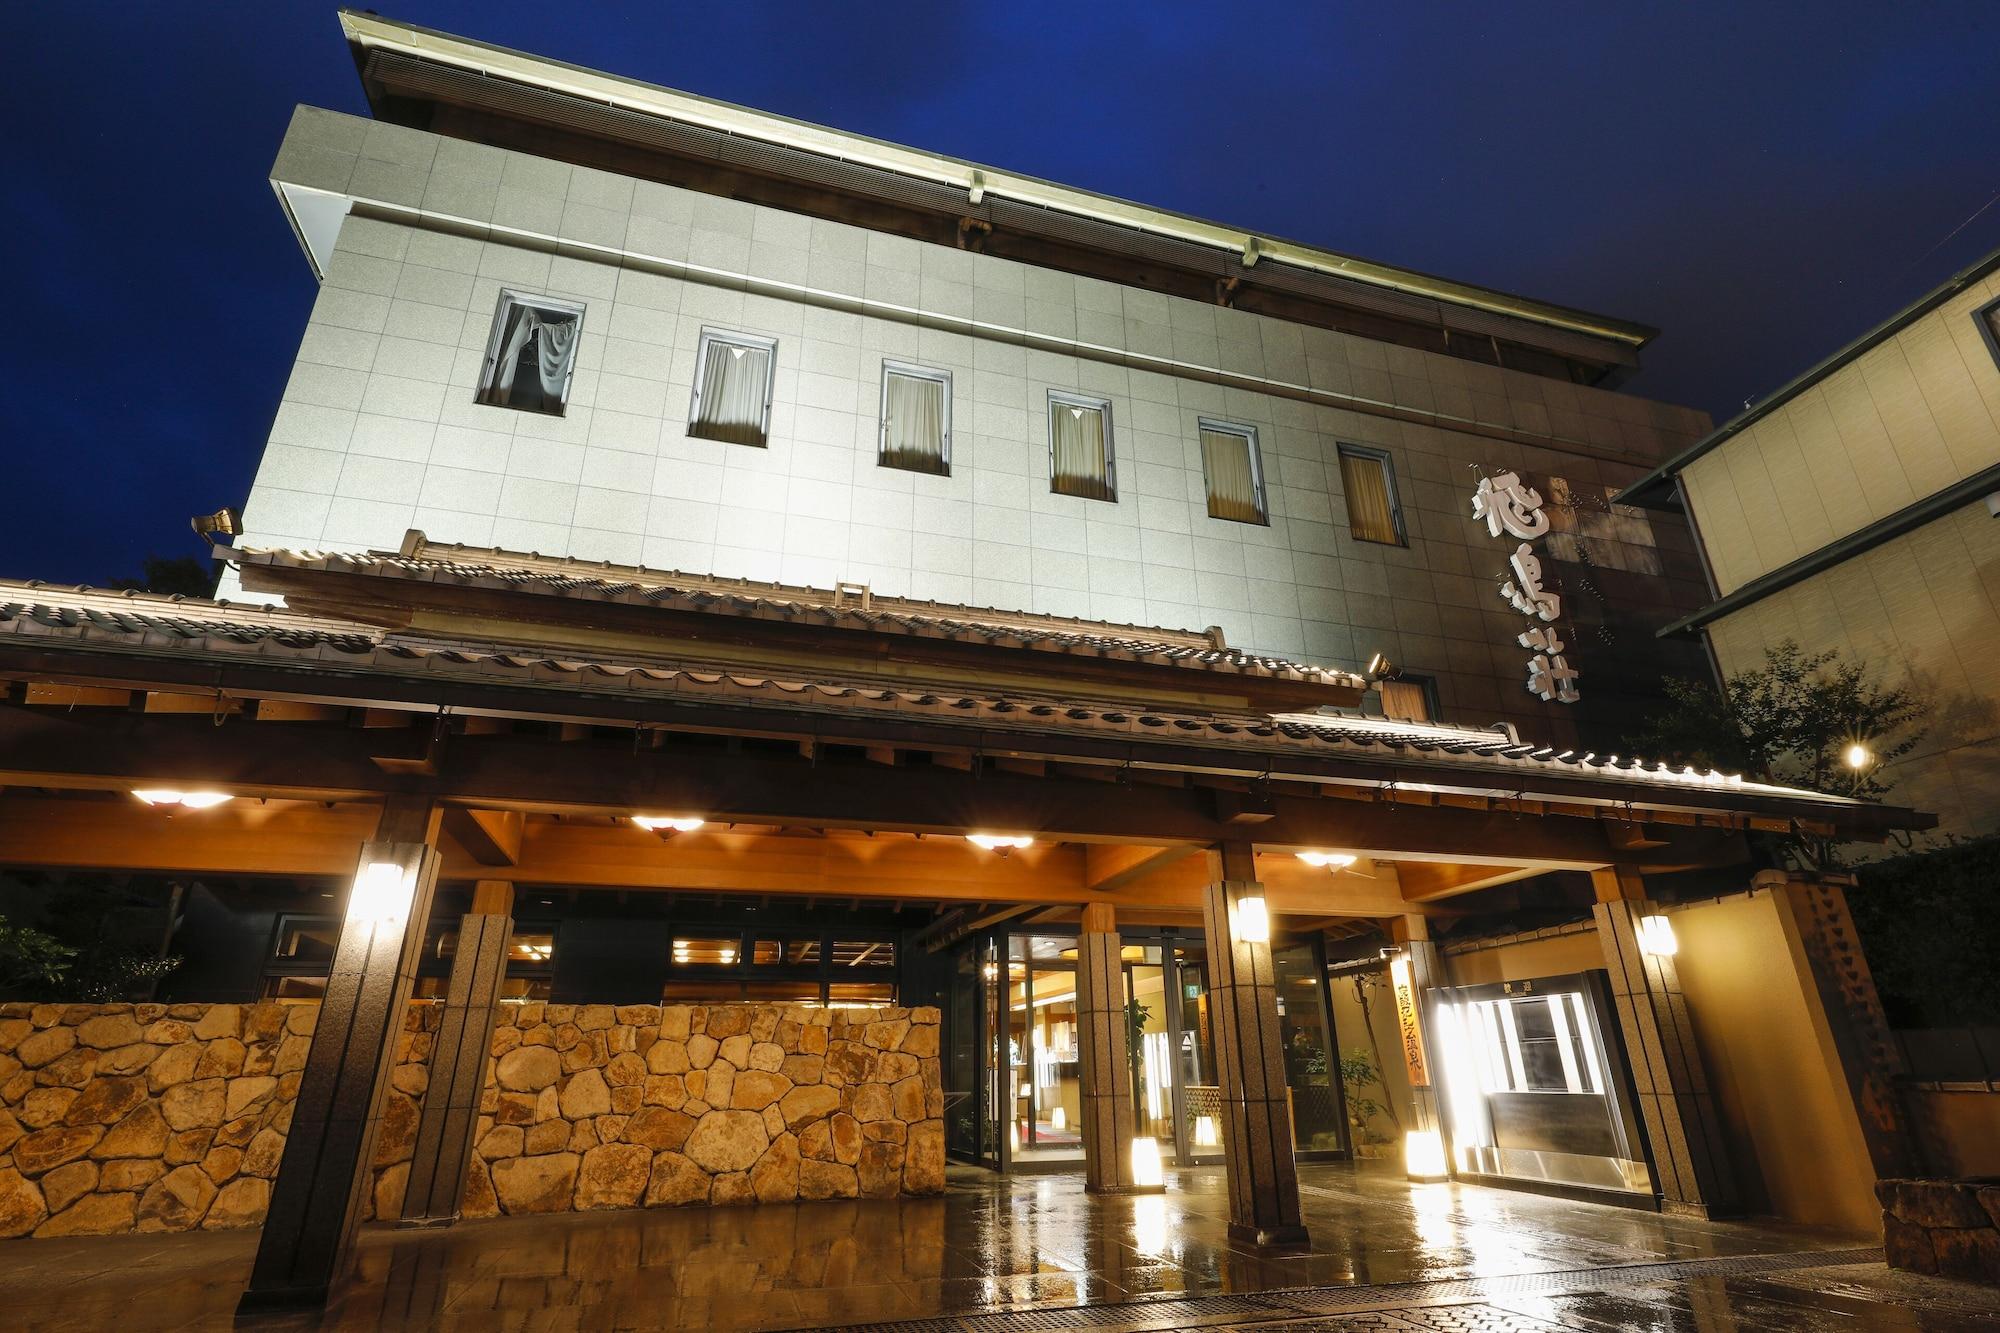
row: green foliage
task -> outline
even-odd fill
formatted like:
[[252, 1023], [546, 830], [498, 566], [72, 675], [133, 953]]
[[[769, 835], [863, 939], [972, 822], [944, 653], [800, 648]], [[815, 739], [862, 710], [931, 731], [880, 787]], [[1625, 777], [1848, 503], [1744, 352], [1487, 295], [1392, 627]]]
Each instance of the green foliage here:
[[[1906, 687], [1887, 688], [1875, 682], [1866, 662], [1841, 660], [1837, 652], [1806, 653], [1796, 641], [1787, 640], [1766, 649], [1764, 664], [1729, 677], [1721, 694], [1704, 682], [1670, 678], [1662, 682], [1670, 707], [1654, 715], [1632, 740], [1636, 750], [1645, 756], [1826, 793], [1878, 800], [1894, 786], [1889, 767], [1919, 744], [1931, 705]], [[1833, 846], [1819, 839], [1791, 838], [1783, 850], [1805, 865], [1824, 869], [1836, 863]], [[1866, 748], [1870, 760], [1858, 769], [1846, 763], [1846, 751], [1856, 743]]]
[[0, 917], [0, 998], [51, 998], [66, 981], [75, 951], [45, 932], [32, 927], [10, 924]]
[[[1386, 1116], [1393, 1123], [1399, 1123], [1393, 1107], [1387, 1100], [1388, 1090], [1382, 1079], [1375, 1052], [1368, 1047], [1354, 1047], [1343, 1053], [1339, 1061], [1339, 1072], [1346, 1095], [1347, 1116], [1358, 1141], [1369, 1138], [1369, 1124], [1376, 1116]], [[1368, 1093], [1369, 1088], [1379, 1088], [1384, 1096], [1380, 1101]]]
[[1847, 896], [1873, 976], [1894, 1027], [2000, 1024], [2000, 990], [1994, 986], [1994, 960], [2000, 957], [2000, 914], [1994, 910], [1993, 885], [2000, 880], [2000, 836], [1991, 836], [1864, 865], [1859, 871], [1859, 886]]
[[132, 589], [167, 595], [181, 595], [204, 598], [210, 596], [215, 584], [215, 575], [208, 563], [191, 557], [171, 557], [149, 556], [143, 560], [141, 577], [116, 579], [109, 585], [116, 590]]

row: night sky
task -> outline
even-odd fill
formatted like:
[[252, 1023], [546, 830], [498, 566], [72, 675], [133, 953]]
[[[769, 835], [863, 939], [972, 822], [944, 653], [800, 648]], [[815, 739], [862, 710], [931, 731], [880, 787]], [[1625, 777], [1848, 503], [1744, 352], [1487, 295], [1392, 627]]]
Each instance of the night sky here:
[[[393, 18], [1662, 328], [1631, 390], [1706, 408], [1722, 420], [2000, 244], [2000, 203], [1966, 222], [2000, 192], [2000, 5], [1990, 0], [1644, 3], [1135, 5], [1012, 3], [579, 5], [408, 0]], [[16, 392], [7, 413], [12, 493], [0, 539], [0, 575], [101, 583], [136, 571], [145, 554], [197, 555], [187, 516], [244, 500], [314, 294], [314, 282], [268, 187], [267, 172], [294, 102], [367, 113], [331, 3], [81, 3], [10, 5], [5, 188]]]

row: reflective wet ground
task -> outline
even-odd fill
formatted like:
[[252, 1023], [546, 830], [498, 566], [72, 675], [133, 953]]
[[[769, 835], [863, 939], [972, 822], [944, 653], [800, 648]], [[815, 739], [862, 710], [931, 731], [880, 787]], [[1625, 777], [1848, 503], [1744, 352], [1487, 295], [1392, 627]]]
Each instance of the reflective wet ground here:
[[[359, 1248], [356, 1273], [322, 1317], [259, 1320], [258, 1328], [510, 1329], [778, 1329], [922, 1319], [930, 1327], [1004, 1332], [1081, 1324], [1056, 1312], [1119, 1302], [1137, 1303], [1087, 1315], [1091, 1328], [1449, 1329], [1738, 1330], [1846, 1328], [2000, 1329], [2000, 1301], [1977, 1289], [1894, 1274], [1852, 1252], [1870, 1241], [1765, 1225], [1705, 1222], [1472, 1186], [1410, 1186], [1380, 1168], [1310, 1164], [1300, 1167], [1310, 1251], [1266, 1255], [1228, 1241], [1221, 1168], [1172, 1171], [1166, 1196], [1092, 1199], [1075, 1175], [1004, 1178], [956, 1169], [945, 1199], [583, 1214], [467, 1223], [445, 1231], [368, 1230]], [[0, 1327], [137, 1330], [228, 1327], [255, 1248], [254, 1233], [0, 1242]]]

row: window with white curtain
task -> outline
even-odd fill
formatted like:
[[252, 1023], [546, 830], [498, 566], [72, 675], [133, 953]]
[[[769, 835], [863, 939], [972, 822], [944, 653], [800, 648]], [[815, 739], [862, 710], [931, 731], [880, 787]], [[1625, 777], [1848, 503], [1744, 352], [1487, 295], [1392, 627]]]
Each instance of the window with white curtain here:
[[1337, 449], [1352, 537], [1357, 540], [1394, 545], [1406, 545], [1390, 459], [1384, 451], [1341, 443]]
[[584, 308], [580, 305], [503, 290], [500, 294], [483, 365], [476, 401], [482, 404], [562, 416], [569, 396]]
[[1116, 502], [1115, 463], [1112, 446], [1111, 411], [1108, 400], [1055, 391], [1048, 392], [1051, 489], [1056, 493], [1112, 502]]
[[1199, 434], [1209, 516], [1216, 518], [1252, 524], [1268, 524], [1268, 512], [1255, 427], [1200, 419]]
[[694, 437], [764, 448], [767, 444], [775, 362], [775, 340], [748, 334], [704, 329], [700, 337], [687, 433]]
[[883, 370], [878, 458], [880, 466], [940, 475], [950, 474], [951, 400], [951, 377], [949, 372], [884, 361]]

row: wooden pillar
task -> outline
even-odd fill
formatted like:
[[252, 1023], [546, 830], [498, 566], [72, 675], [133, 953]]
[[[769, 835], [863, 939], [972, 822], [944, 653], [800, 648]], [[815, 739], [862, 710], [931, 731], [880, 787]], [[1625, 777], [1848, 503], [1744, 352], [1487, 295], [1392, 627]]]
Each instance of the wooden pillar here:
[[428, 798], [387, 797], [372, 841], [362, 844], [341, 930], [248, 1287], [238, 1310], [323, 1306], [331, 1288], [343, 1273], [370, 1180], [374, 1147], [398, 1037], [403, 1028], [434, 890], [440, 810]]
[[1203, 904], [1216, 1053], [1224, 1114], [1225, 1160], [1231, 1211], [1229, 1235], [1267, 1247], [1302, 1247], [1309, 1242], [1302, 1218], [1288, 1107], [1268, 923], [1262, 886], [1256, 882], [1252, 850], [1248, 844], [1228, 843], [1214, 854], [1216, 878], [1204, 891]]
[[1077, 980], [1082, 1133], [1085, 1155], [1087, 1192], [1126, 1193], [1134, 1187], [1130, 1156], [1135, 1124], [1121, 952], [1113, 907], [1098, 902], [1084, 906], [1079, 939]]
[[1811, 975], [1809, 979], [1826, 1016], [1839, 1069], [1854, 1104], [1866, 1147], [1878, 1179], [1924, 1175], [1927, 1165], [1897, 1088], [1906, 1066], [1888, 1024], [1851, 916], [1845, 890], [1852, 878], [1767, 870], [1755, 876], [1754, 887], [1780, 891], [1792, 916]]
[[[1450, 1155], [1445, 1139], [1436, 1083], [1440, 1066], [1430, 1028], [1430, 997], [1435, 989], [1448, 984], [1442, 956], [1430, 935], [1427, 917], [1410, 913], [1392, 921], [1391, 930], [1395, 943], [1402, 949], [1412, 1000], [1411, 1012], [1405, 1014], [1402, 996], [1395, 995], [1399, 1038], [1405, 1045], [1404, 1057], [1413, 1095], [1414, 1123], [1408, 1133], [1432, 1136], [1444, 1163], [1441, 1171], [1409, 1158], [1409, 1138], [1406, 1132], [1406, 1171], [1412, 1179], [1435, 1180], [1449, 1174]], [[1414, 1055], [1406, 1048], [1414, 1041]], [[1392, 962], [1392, 982], [1397, 969]]]
[[1592, 872], [1598, 900], [1594, 912], [1612, 991], [1664, 1211], [1705, 1217], [1724, 1214], [1736, 1207], [1736, 1191], [1715, 1108], [1672, 957], [1643, 952], [1639, 944], [1639, 920], [1659, 912], [1646, 898], [1643, 878], [1620, 866]]
[[461, 917], [443, 1011], [433, 1048], [402, 1212], [403, 1226], [444, 1226], [458, 1220], [470, 1156], [480, 1116], [480, 1103], [507, 963], [512, 927], [513, 885], [491, 879], [476, 884], [471, 912]]

